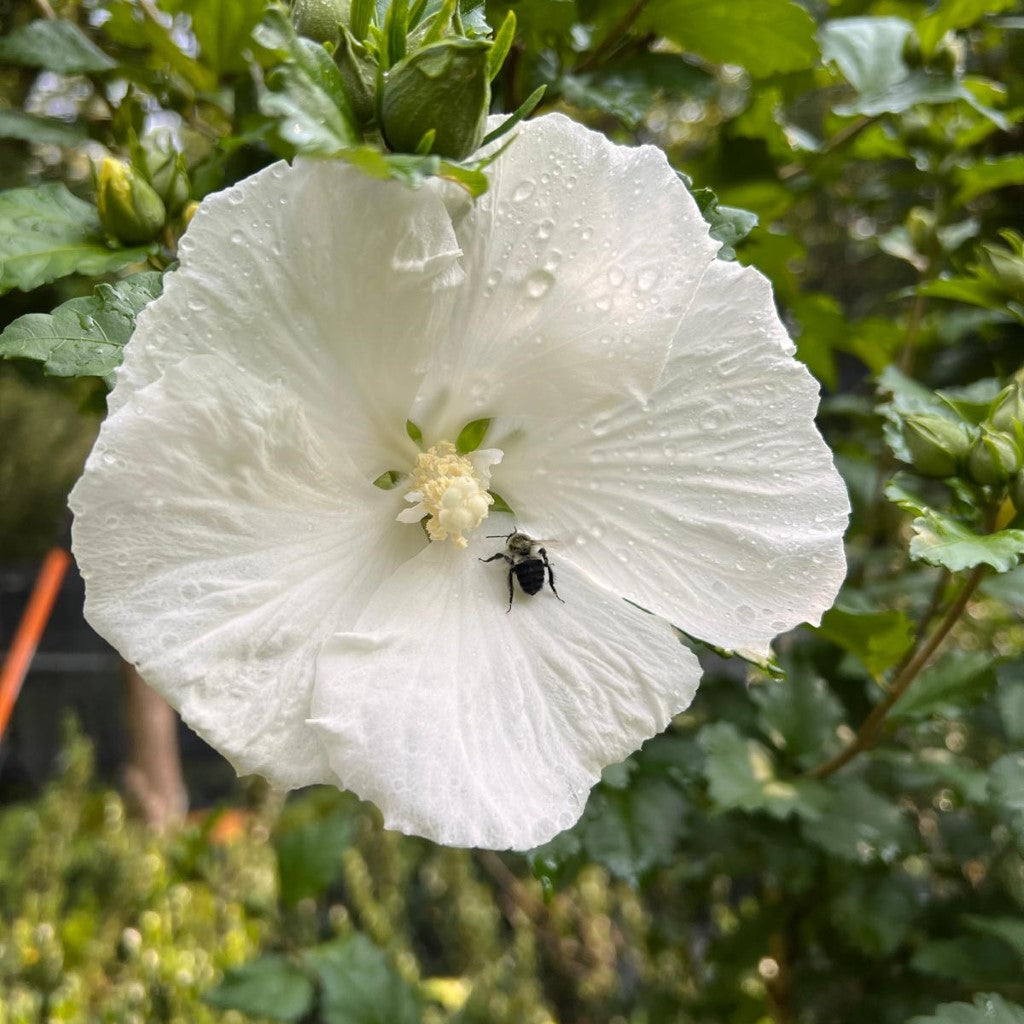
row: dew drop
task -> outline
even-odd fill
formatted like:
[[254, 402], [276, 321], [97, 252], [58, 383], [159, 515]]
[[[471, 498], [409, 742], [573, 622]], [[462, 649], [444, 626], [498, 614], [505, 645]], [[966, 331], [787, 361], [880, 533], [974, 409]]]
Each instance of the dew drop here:
[[534, 299], [539, 299], [548, 293], [555, 282], [554, 275], [548, 271], [543, 269], [532, 272], [526, 279], [526, 290], [528, 295]]
[[625, 282], [625, 273], [619, 266], [614, 266], [608, 270], [608, 279], [612, 286], [618, 288]]
[[637, 280], [637, 286], [640, 291], [648, 291], [655, 285], [660, 275], [658, 268], [649, 267], [641, 270], [638, 275]]
[[555, 227], [555, 223], [551, 218], [546, 218], [540, 221], [535, 230], [535, 237], [539, 240], [544, 241], [550, 239]]
[[235, 229], [230, 236], [230, 241], [236, 245], [242, 245], [245, 241], [245, 236], [242, 231]]
[[513, 201], [518, 202], [522, 202], [528, 199], [534, 194], [536, 186], [532, 179], [525, 179], [517, 185], [513, 191], [512, 196]]

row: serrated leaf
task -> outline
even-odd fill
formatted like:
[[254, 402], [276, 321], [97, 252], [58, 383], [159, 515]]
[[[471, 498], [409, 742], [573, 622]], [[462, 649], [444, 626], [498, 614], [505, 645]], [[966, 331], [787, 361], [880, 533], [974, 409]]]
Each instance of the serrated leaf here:
[[18, 110], [0, 110], [0, 138], [16, 139], [36, 144], [53, 145], [72, 147], [82, 142], [88, 135], [82, 123], [62, 121], [56, 118], [38, 116]]
[[891, 721], [927, 718], [936, 715], [955, 716], [964, 708], [978, 703], [990, 694], [996, 683], [994, 656], [985, 652], [954, 652], [923, 672], [894, 706], [889, 716]]
[[109, 71], [117, 67], [117, 63], [94, 44], [75, 23], [59, 19], [37, 19], [22, 26], [0, 39], [0, 62], [44, 68], [59, 74], [98, 73]]
[[143, 247], [113, 249], [104, 240], [96, 208], [72, 195], [62, 183], [48, 183], [40, 186], [15, 189], [0, 193], [0, 294], [15, 288], [27, 291], [72, 273], [100, 276], [145, 258], [150, 249]]
[[355, 934], [349, 938], [305, 950], [304, 961], [319, 979], [321, 990], [320, 1014], [324, 1024], [420, 1024], [419, 1004], [414, 992], [392, 967], [387, 957], [363, 935]]
[[638, 23], [641, 30], [650, 30], [713, 62], [742, 65], [754, 77], [811, 68], [817, 56], [814, 21], [804, 9], [790, 0], [651, 0]]
[[316, 991], [310, 977], [295, 964], [281, 956], [267, 954], [228, 971], [220, 984], [204, 994], [203, 999], [211, 1006], [224, 1010], [236, 1010], [249, 1015], [287, 1022], [297, 1022], [312, 1009]]
[[815, 763], [820, 760], [825, 750], [836, 741], [836, 729], [843, 719], [842, 705], [825, 684], [806, 664], [790, 664], [785, 679], [768, 681], [751, 689], [751, 698], [760, 708], [758, 719], [760, 727], [776, 746], [801, 763]]
[[337, 812], [324, 819], [305, 822], [294, 827], [274, 832], [274, 845], [278, 860], [279, 890], [280, 899], [286, 906], [293, 906], [303, 899], [319, 897], [337, 878], [341, 871], [341, 854], [351, 838], [352, 827], [351, 820]]
[[914, 832], [905, 816], [894, 802], [860, 781], [852, 780], [830, 784], [830, 802], [820, 818], [802, 823], [803, 834], [812, 842], [833, 856], [850, 862], [863, 863], [874, 861], [890, 863], [914, 846]]
[[819, 633], [851, 653], [860, 660], [874, 677], [878, 677], [887, 669], [898, 662], [911, 645], [913, 638], [913, 625], [903, 611], [854, 611], [836, 606], [825, 614], [819, 628]]
[[584, 818], [577, 830], [584, 851], [589, 859], [607, 868], [614, 876], [634, 883], [651, 868], [671, 863], [678, 843], [686, 828], [686, 816], [690, 806], [684, 793], [671, 780], [654, 777], [641, 777], [618, 789], [605, 784], [591, 796]]
[[935, 510], [929, 509], [912, 522], [913, 535], [909, 550], [912, 558], [956, 572], [985, 564], [1000, 572], [1009, 571], [1017, 565], [1024, 550], [1024, 529], [1008, 529], [988, 534], [979, 534], [948, 516]]
[[954, 199], [956, 204], [963, 204], [992, 191], [1009, 186], [1024, 184], [1024, 154], [1013, 154], [978, 162], [957, 170], [956, 179], [959, 189]]
[[721, 810], [762, 811], [776, 818], [784, 818], [794, 815], [809, 819], [818, 817], [827, 803], [829, 794], [821, 784], [810, 780], [783, 781], [776, 777], [774, 764], [768, 751], [756, 741], [743, 737], [734, 726], [724, 721], [703, 728], [699, 740], [706, 753], [705, 773], [712, 802]]
[[115, 371], [122, 359], [124, 346], [134, 330], [136, 317], [140, 310], [161, 292], [162, 274], [155, 272], [141, 272], [114, 284], [101, 283], [91, 296], [76, 298], [62, 304], [50, 314], [27, 314], [13, 321], [0, 335], [0, 357], [29, 359], [43, 362], [46, 374], [62, 377], [100, 376], [112, 387]]
[[938, 1006], [933, 1014], [926, 1016], [915, 1016], [907, 1024], [1024, 1024], [1024, 1007], [1007, 1001], [999, 994], [976, 994], [972, 1004], [962, 1003], [949, 1003]]

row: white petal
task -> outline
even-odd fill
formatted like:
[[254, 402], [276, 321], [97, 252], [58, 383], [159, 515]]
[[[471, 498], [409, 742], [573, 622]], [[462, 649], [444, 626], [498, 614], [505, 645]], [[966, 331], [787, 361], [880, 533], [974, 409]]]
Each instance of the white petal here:
[[626, 148], [559, 115], [548, 115], [522, 124], [513, 143], [492, 166], [490, 189], [456, 225], [466, 273], [447, 331], [441, 333], [434, 367], [421, 390], [422, 422], [437, 416], [437, 436], [450, 437], [467, 421], [495, 414], [514, 415], [522, 411], [551, 413], [568, 406], [580, 412], [627, 394], [649, 392], [659, 377], [675, 330], [700, 278], [717, 248], [694, 202], [658, 148]]
[[310, 418], [345, 431], [354, 458], [372, 479], [387, 469], [402, 469], [417, 451], [405, 434], [405, 423], [432, 344], [431, 324], [445, 318], [451, 287], [463, 277], [458, 266], [460, 252], [447, 211], [436, 192], [375, 180], [340, 162], [278, 163], [203, 201], [179, 247], [181, 268], [165, 277], [164, 294], [141, 313], [109, 405], [115, 410], [172, 364], [191, 354], [217, 354], [266, 380], [282, 380], [303, 397]]
[[467, 552], [436, 543], [399, 569], [373, 597], [354, 629], [328, 640], [319, 658], [313, 713], [332, 767], [344, 785], [380, 807], [387, 826], [453, 845], [527, 849], [541, 843], [576, 821], [602, 768], [625, 757], [690, 703], [699, 678], [699, 665], [666, 624], [607, 594], [570, 566], [555, 562], [556, 584], [564, 605], [546, 588], [531, 598], [518, 591], [508, 614], [507, 563], [481, 564], [476, 558], [501, 549], [501, 543], [475, 536]]
[[626, 405], [612, 414], [585, 420], [562, 420], [547, 429], [533, 425], [519, 445], [503, 439], [506, 456], [493, 484], [517, 512], [543, 522], [539, 529], [563, 542], [563, 553], [603, 585], [676, 624], [696, 637], [729, 648], [765, 651], [773, 636], [803, 621], [816, 623], [832, 602], [846, 572], [842, 540], [849, 508], [845, 489], [813, 421], [818, 399], [816, 382], [792, 356], [793, 347], [775, 311], [769, 283], [757, 271], [718, 261], [711, 267], [680, 328], [664, 377], [647, 405]]
[[393, 522], [401, 498], [369, 484], [307, 421], [302, 402], [281, 385], [259, 381], [222, 360], [208, 356], [183, 359], [108, 418], [70, 502], [75, 513], [74, 550], [87, 585], [86, 617], [199, 732], [231, 759], [240, 772], [259, 772], [283, 788], [334, 779], [307, 720], [316, 654], [325, 637], [351, 625], [377, 583], [424, 543], [418, 531]]

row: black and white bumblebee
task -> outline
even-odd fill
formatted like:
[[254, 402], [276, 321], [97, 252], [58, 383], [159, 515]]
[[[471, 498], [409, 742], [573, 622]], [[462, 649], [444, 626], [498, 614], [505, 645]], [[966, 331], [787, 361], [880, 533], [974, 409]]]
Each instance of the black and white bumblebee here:
[[537, 540], [524, 533], [515, 530], [507, 535], [488, 535], [489, 539], [504, 539], [506, 543], [505, 550], [480, 561], [487, 563], [503, 558], [509, 565], [508, 577], [509, 605], [507, 612], [511, 610], [514, 595], [513, 578], [517, 579], [524, 594], [531, 596], [536, 594], [542, 589], [546, 573], [548, 585], [557, 599], [564, 602], [557, 593], [554, 582], [554, 574], [542, 541]]

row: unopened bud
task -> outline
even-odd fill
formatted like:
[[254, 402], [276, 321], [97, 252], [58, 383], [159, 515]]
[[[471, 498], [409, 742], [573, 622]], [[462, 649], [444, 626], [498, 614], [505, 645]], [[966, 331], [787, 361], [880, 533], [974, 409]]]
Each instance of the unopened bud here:
[[447, 39], [413, 52], [395, 65], [387, 75], [382, 100], [382, 130], [389, 147], [397, 152], [414, 153], [428, 131], [435, 131], [431, 152], [455, 160], [463, 159], [478, 148], [483, 137], [490, 101], [488, 56], [491, 45], [487, 40], [460, 38]]
[[294, 0], [291, 12], [292, 21], [299, 34], [320, 43], [338, 44], [340, 36], [340, 26], [348, 19], [349, 7], [347, 0]]
[[97, 204], [101, 223], [108, 234], [120, 242], [128, 244], [141, 244], [154, 240], [163, 228], [166, 218], [164, 203], [150, 184], [129, 165], [107, 156], [99, 166], [97, 173]]
[[1012, 436], [1016, 434], [1017, 430], [1024, 428], [1024, 380], [1015, 380], [1001, 391], [994, 401], [988, 417], [988, 422], [994, 430], [1002, 431]]
[[956, 475], [970, 448], [970, 438], [966, 426], [941, 416], [930, 414], [915, 414], [906, 416], [903, 426], [903, 436], [910, 453], [913, 466], [922, 476], [944, 478]]
[[909, 69], [917, 69], [922, 67], [924, 63], [924, 57], [919, 37], [918, 36], [916, 30], [912, 30], [907, 35], [904, 41], [902, 52], [902, 59]]
[[931, 252], [934, 247], [936, 236], [936, 217], [933, 211], [916, 205], [908, 213], [905, 224], [911, 242], [917, 252], [923, 254]]
[[927, 67], [947, 76], [952, 76], [956, 74], [960, 67], [962, 56], [955, 34], [947, 32], [938, 43], [927, 59], [926, 63]]
[[972, 445], [967, 460], [967, 468], [971, 478], [977, 483], [984, 485], [997, 485], [1007, 483], [1022, 469], [1022, 454], [1013, 437], [1003, 432], [990, 430], [983, 427], [982, 432]]
[[184, 154], [180, 153], [169, 146], [157, 144], [141, 149], [141, 167], [154, 190], [163, 201], [168, 217], [175, 217], [182, 211], [191, 198], [191, 186]]
[[334, 55], [335, 62], [340, 72], [345, 93], [355, 117], [361, 126], [366, 126], [375, 118], [376, 66], [370, 59], [364, 45], [356, 40], [343, 25], [338, 47]]

